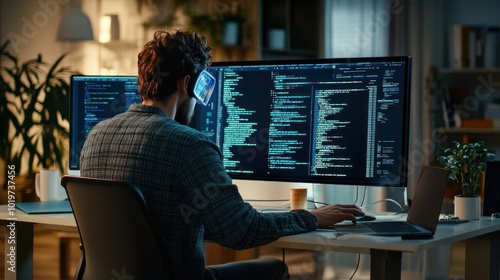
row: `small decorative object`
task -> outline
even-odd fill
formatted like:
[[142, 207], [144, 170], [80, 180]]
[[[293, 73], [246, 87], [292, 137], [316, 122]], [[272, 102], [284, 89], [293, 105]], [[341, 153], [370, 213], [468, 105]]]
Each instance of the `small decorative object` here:
[[285, 49], [286, 44], [285, 39], [286, 34], [285, 29], [270, 29], [268, 34], [269, 46], [270, 49], [282, 50]]
[[108, 43], [112, 41], [118, 41], [120, 38], [120, 30], [119, 19], [117, 14], [108, 14], [106, 15], [101, 17], [100, 22], [99, 42], [102, 43]]
[[239, 37], [239, 24], [240, 23], [236, 22], [229, 21], [224, 24], [223, 35], [223, 44], [227, 46], [231, 46], [238, 45]]
[[481, 201], [480, 196], [481, 184], [480, 180], [482, 175], [486, 170], [486, 162], [495, 159], [495, 151], [489, 149], [485, 147], [484, 142], [480, 141], [469, 143], [461, 143], [454, 141], [454, 148], [446, 148], [443, 155], [438, 157], [438, 162], [444, 165], [445, 168], [450, 171], [450, 178], [460, 186], [461, 190], [461, 194], [456, 195], [454, 200], [455, 208], [455, 215], [462, 219], [478, 219], [481, 215]]

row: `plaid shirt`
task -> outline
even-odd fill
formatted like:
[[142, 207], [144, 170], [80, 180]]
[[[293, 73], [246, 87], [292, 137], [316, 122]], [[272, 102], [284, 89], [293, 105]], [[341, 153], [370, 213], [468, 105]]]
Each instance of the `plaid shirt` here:
[[262, 214], [243, 201], [236, 187], [224, 169], [220, 149], [201, 133], [187, 126], [181, 125], [170, 118], [158, 107], [138, 105], [132, 105], [127, 112], [101, 122], [94, 127], [83, 146], [81, 154], [81, 176], [88, 177], [128, 181], [137, 186], [143, 193], [153, 218], [157, 223], [170, 260], [170, 272], [179, 279], [203, 279], [205, 272], [204, 268], [203, 239], [207, 238], [223, 246], [235, 249], [244, 249], [269, 243], [283, 236], [313, 230], [317, 227], [316, 217], [305, 210], [278, 214]]

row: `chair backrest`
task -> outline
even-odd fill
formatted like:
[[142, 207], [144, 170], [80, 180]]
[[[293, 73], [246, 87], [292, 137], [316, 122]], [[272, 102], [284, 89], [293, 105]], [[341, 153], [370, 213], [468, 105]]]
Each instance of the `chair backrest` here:
[[133, 279], [167, 279], [168, 270], [166, 253], [159, 234], [153, 222], [141, 191], [137, 187], [125, 182], [69, 176], [63, 176], [61, 183], [66, 190], [76, 221], [80, 235], [82, 247], [82, 261], [75, 278], [80, 279]]

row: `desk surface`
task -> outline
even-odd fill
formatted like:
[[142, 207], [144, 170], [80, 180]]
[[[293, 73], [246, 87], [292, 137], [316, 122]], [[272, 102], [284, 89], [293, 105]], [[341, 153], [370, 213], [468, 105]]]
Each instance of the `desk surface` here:
[[301, 234], [282, 237], [269, 245], [277, 247], [321, 251], [334, 251], [358, 253], [364, 253], [369, 254], [371, 249], [389, 250], [413, 253], [442, 245], [461, 241], [487, 234], [500, 231], [500, 219], [498, 218], [493, 220], [489, 217], [484, 217], [479, 220], [473, 220], [466, 223], [454, 224], [439, 224], [433, 238], [429, 239], [416, 239], [404, 240], [399, 237], [388, 237], [351, 233], [345, 233], [339, 236], [335, 231], [329, 230], [318, 230]]
[[8, 211], [7, 205], [0, 205], [0, 220], [7, 220], [19, 222], [24, 222], [36, 224], [42, 224], [50, 226], [59, 227], [65, 227], [76, 228], [76, 222], [72, 213], [62, 214], [28, 214], [16, 208], [15, 211], [15, 216], [9, 216]]
[[[473, 220], [466, 223], [456, 224], [439, 224], [433, 238], [429, 239], [403, 240], [398, 237], [388, 237], [349, 233], [338, 235], [333, 230], [325, 230], [319, 229], [315, 231], [289, 236], [284, 236], [269, 245], [278, 247], [321, 251], [330, 250], [346, 252], [367, 253], [372, 249], [392, 250], [406, 252], [414, 252], [464, 240], [478, 236], [500, 231], [500, 219], [498, 218], [493, 220], [487, 216], [479, 220]], [[20, 210], [16, 209], [16, 214], [17, 222], [24, 222], [57, 227], [67, 227], [76, 229], [76, 224], [73, 214], [27, 214]], [[8, 216], [7, 205], [0, 205], [0, 220], [6, 220], [12, 217]], [[400, 218], [404, 218], [403, 214]]]

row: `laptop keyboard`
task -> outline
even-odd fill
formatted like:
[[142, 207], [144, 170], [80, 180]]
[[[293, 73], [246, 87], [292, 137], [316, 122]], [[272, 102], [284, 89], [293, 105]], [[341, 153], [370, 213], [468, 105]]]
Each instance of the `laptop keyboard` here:
[[389, 221], [387, 222], [379, 222], [369, 223], [365, 223], [363, 224], [376, 232], [419, 232], [419, 230], [414, 227], [410, 224], [404, 221]]

